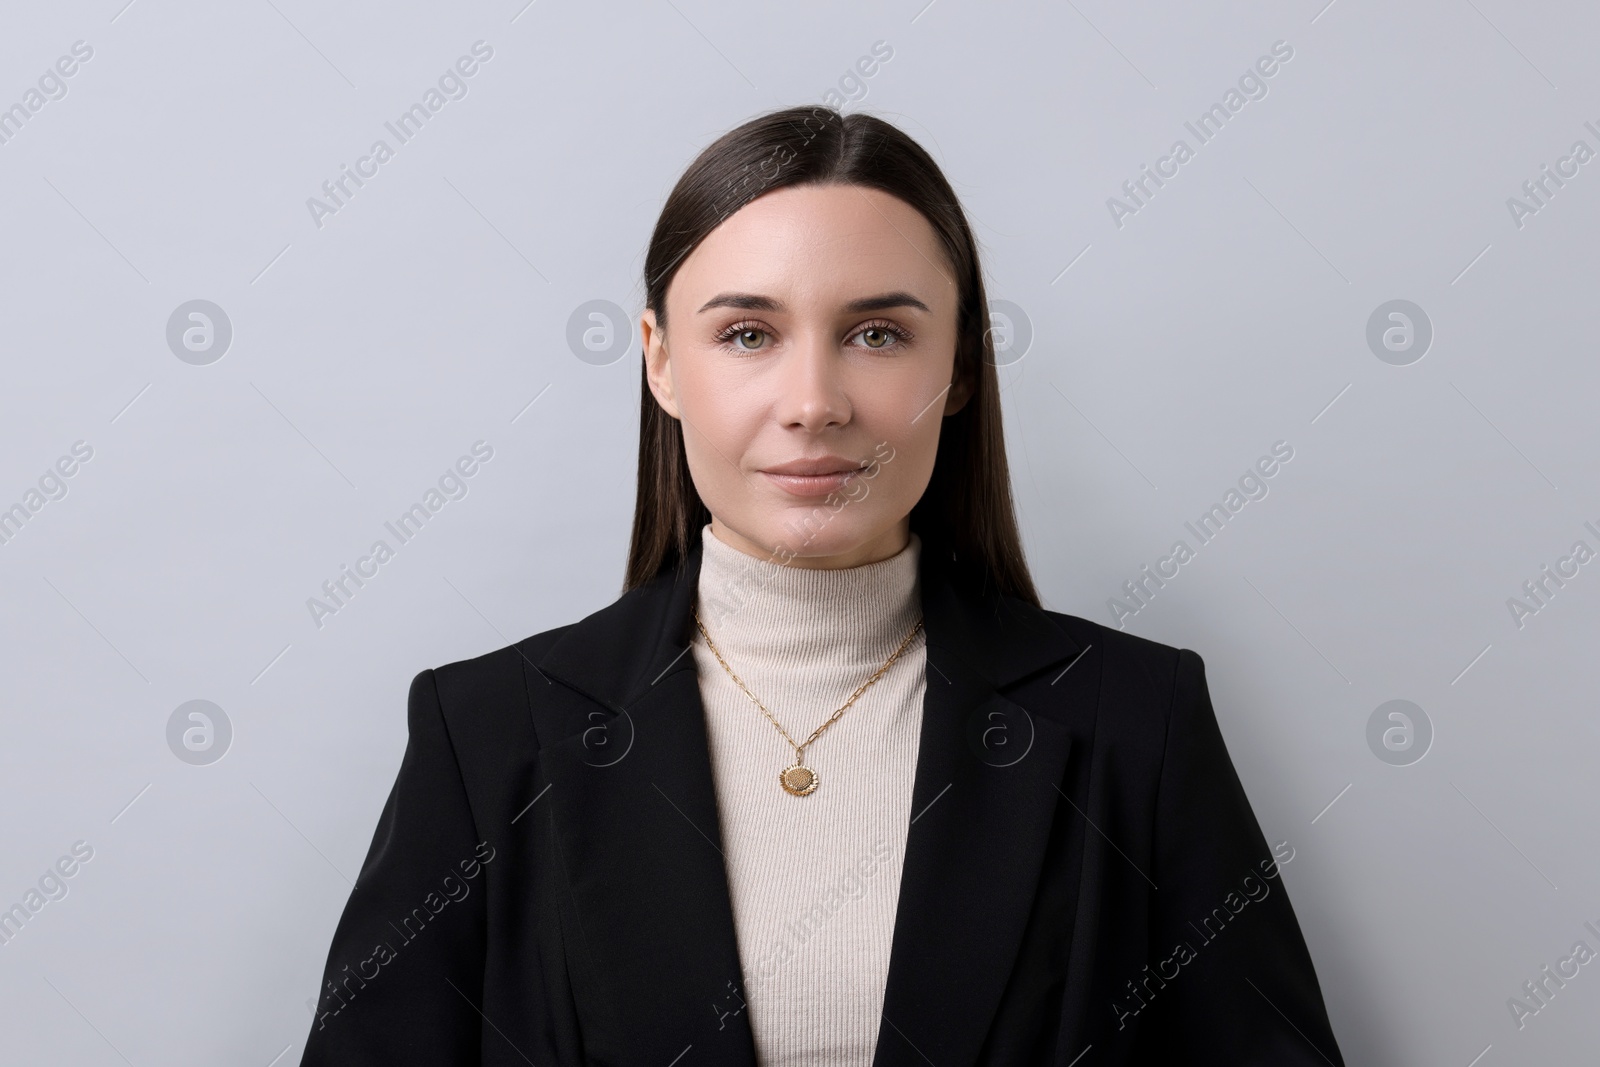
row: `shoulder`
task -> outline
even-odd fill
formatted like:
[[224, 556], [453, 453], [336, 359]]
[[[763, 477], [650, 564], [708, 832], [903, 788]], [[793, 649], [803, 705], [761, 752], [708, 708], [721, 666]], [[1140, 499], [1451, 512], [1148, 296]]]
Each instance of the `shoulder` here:
[[1137, 740], [1158, 750], [1165, 748], [1174, 714], [1182, 715], [1205, 692], [1204, 661], [1195, 650], [1149, 639], [1074, 615], [1047, 610], [1043, 613], [1081, 648], [1082, 663], [1074, 664], [1073, 671], [1088, 667], [1078, 686], [1094, 685], [1096, 734], [1102, 740]]
[[520, 690], [525, 683], [524, 671], [532, 671], [542, 655], [575, 625], [570, 623], [534, 634], [518, 641], [476, 656], [450, 662], [431, 668], [440, 688], [441, 698], [445, 698], [447, 689], [458, 695], [470, 696], [511, 686]]
[[660, 633], [674, 579], [670, 573], [632, 589], [576, 621], [544, 630], [480, 655], [443, 664], [418, 674], [413, 688], [436, 686], [439, 706], [454, 741], [466, 734], [483, 746], [527, 741], [537, 747], [538, 739], [564, 732], [565, 712], [572, 701], [551, 695], [566, 693], [607, 702], [613, 687], [624, 687], [646, 667], [659, 642], [641, 637]]
[[453, 744], [461, 755], [463, 750], [477, 750], [504, 744], [508, 739], [519, 737], [529, 729], [530, 684], [544, 684], [536, 665], [547, 650], [576, 624], [567, 624], [537, 633], [480, 655], [449, 662], [417, 673], [412, 683], [412, 704], [432, 689]]
[[1149, 639], [1074, 615], [1044, 609], [1044, 615], [1091, 655], [1099, 653], [1097, 659], [1106, 680], [1119, 685], [1148, 689], [1153, 696], [1170, 697], [1181, 668], [1190, 668], [1202, 662], [1198, 653], [1190, 649]]

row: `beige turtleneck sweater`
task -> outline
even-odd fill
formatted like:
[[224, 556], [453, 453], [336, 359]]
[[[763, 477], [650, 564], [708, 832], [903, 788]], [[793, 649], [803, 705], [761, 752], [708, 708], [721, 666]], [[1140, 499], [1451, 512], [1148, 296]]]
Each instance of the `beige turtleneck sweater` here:
[[[907, 834], [926, 680], [925, 636], [920, 631], [884, 675], [806, 750], [804, 764], [818, 774], [817, 790], [799, 798], [782, 790], [777, 774], [794, 763], [794, 749], [724, 670], [696, 630], [693, 652], [704, 709], [749, 1020], [760, 1067], [869, 1067], [877, 1040]], [[698, 586], [698, 612], [724, 659], [797, 742], [804, 742], [897, 648], [920, 614], [917, 534], [895, 557], [838, 571], [807, 569], [753, 557], [717, 539], [708, 523], [702, 530], [703, 557]]]

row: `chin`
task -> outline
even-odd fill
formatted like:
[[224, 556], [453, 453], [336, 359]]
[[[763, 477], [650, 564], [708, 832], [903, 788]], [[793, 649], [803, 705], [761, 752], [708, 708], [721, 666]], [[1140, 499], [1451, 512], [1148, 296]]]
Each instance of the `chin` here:
[[838, 556], [854, 552], [885, 534], [889, 528], [861, 510], [851, 515], [853, 505], [848, 503], [837, 511], [825, 506], [816, 508], [802, 507], [785, 509], [783, 514], [772, 517], [764, 524], [773, 543], [801, 558]]

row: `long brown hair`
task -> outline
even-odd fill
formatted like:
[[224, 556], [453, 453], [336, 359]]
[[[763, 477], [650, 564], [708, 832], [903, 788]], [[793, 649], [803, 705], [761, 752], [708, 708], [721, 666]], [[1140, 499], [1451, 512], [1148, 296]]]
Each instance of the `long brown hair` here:
[[[668, 196], [652, 236], [645, 263], [646, 302], [661, 329], [666, 329], [666, 291], [678, 267], [715, 227], [758, 196], [787, 186], [841, 184], [874, 188], [906, 202], [926, 217], [941, 241], [955, 275], [959, 293], [956, 375], [972, 384], [972, 395], [958, 412], [944, 418], [930, 483], [909, 517], [926, 551], [951, 564], [957, 576], [1039, 605], [1017, 530], [1003, 435], [999, 392], [986, 296], [974, 238], [955, 193], [930, 155], [898, 128], [873, 116], [808, 105], [761, 114], [718, 138], [691, 163]], [[653, 400], [643, 366], [636, 507], [624, 592], [685, 561], [710, 516], [690, 478], [681, 425]]]

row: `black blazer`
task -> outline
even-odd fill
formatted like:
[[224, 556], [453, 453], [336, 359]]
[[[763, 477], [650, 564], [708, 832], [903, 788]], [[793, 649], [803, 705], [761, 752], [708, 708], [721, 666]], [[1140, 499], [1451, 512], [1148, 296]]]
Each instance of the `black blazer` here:
[[[912, 810], [874, 1067], [1156, 1064], [1342, 1065], [1309, 956], [1275, 863], [1292, 858], [1292, 845], [1269, 849], [1229, 759], [1212, 710], [1200, 655], [965, 586], [928, 550], [920, 562], [928, 671]], [[357, 883], [335, 931], [303, 1065], [614, 1065], [755, 1067], [701, 705], [690, 646], [699, 546], [685, 563], [584, 619], [482, 656], [419, 673], [409, 690], [409, 743]]]

